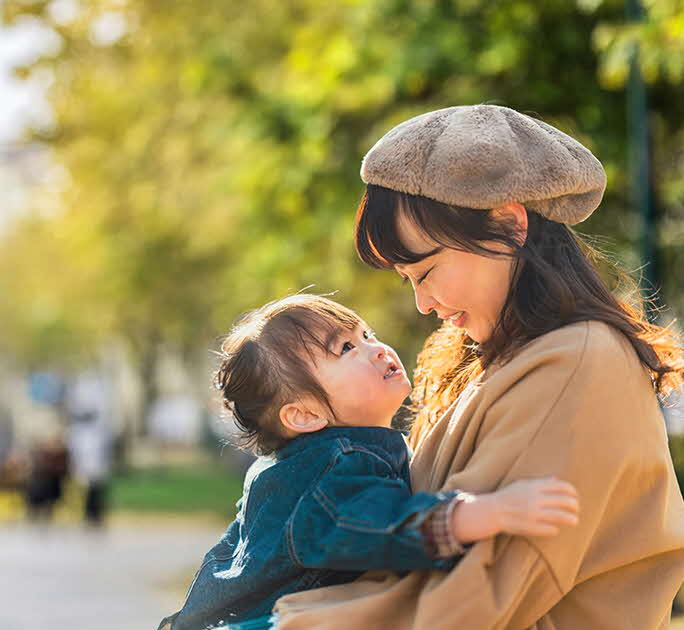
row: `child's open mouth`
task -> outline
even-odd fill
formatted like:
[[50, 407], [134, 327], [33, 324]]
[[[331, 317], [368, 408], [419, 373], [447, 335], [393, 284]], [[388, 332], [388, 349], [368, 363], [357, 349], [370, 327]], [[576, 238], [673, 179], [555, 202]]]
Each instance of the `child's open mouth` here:
[[401, 370], [394, 364], [390, 364], [390, 365], [387, 371], [384, 376], [384, 380], [390, 378], [399, 372]]

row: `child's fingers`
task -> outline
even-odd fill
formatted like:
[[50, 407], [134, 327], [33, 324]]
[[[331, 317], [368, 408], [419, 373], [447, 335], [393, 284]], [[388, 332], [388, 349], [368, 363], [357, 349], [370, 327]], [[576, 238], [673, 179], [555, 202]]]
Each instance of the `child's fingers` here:
[[550, 536], [557, 535], [560, 531], [558, 527], [552, 524], [540, 522], [528, 526], [521, 534], [529, 536]]
[[575, 513], [579, 512], [579, 502], [577, 498], [562, 494], [545, 494], [541, 500], [541, 504], [546, 507], [551, 507], [566, 510]]
[[579, 520], [577, 514], [560, 509], [547, 508], [540, 514], [540, 520], [545, 523], [549, 523], [569, 525], [576, 525]]
[[545, 491], [568, 495], [569, 496], [577, 496], [578, 494], [575, 486], [568, 482], [567, 482], [554, 477], [542, 480]]

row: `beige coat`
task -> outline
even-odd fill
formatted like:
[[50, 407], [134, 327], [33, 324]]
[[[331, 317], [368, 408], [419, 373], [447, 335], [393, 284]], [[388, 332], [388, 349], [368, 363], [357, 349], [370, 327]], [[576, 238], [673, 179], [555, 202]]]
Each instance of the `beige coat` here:
[[390, 573], [367, 574], [353, 583], [289, 595], [278, 601], [282, 630], [525, 630], [667, 630], [673, 596], [684, 580], [684, 503], [674, 475], [662, 416], [649, 377], [626, 338], [602, 322], [581, 322], [553, 331], [532, 342], [507, 364], [490, 366], [479, 383], [471, 384], [418, 447], [411, 467], [415, 490], [462, 489], [473, 492], [488, 492], [518, 479], [553, 475], [571, 482], [578, 488], [581, 509], [579, 526], [563, 528], [560, 534], [551, 538], [501, 536], [476, 544], [450, 573], [418, 571], [401, 579]]

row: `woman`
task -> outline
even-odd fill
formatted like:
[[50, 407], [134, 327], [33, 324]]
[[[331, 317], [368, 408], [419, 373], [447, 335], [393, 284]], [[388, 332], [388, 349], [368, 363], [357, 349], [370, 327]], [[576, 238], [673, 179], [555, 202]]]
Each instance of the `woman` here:
[[[361, 170], [367, 189], [357, 215], [356, 240], [359, 256], [372, 266], [395, 270], [413, 286], [418, 310], [446, 320], [421, 353], [415, 391], [421, 408], [412, 430], [414, 491], [462, 489], [484, 493], [516, 479], [553, 474], [574, 484], [580, 493], [580, 524], [548, 539], [503, 536], [474, 545], [450, 573], [413, 572], [405, 576], [368, 574], [354, 583], [287, 596], [277, 603], [281, 630], [331, 630], [339, 628], [418, 629], [652, 630], [669, 628], [671, 600], [684, 579], [684, 505], [674, 474], [657, 397], [683, 382], [684, 361], [669, 331], [647, 323], [640, 311], [613, 297], [592, 264], [593, 254], [567, 227], [585, 219], [600, 204], [606, 179], [599, 161], [578, 142], [549, 125], [504, 107], [479, 105], [438, 110], [407, 121], [387, 133], [366, 156]], [[437, 532], [446, 514], [434, 513], [430, 526]]]

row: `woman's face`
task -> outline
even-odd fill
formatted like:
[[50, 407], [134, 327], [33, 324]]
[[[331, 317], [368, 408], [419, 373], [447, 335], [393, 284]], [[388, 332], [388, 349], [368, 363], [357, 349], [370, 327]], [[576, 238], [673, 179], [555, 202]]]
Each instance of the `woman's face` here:
[[[498, 320], [509, 290], [512, 274], [513, 258], [505, 256], [489, 257], [453, 249], [443, 248], [436, 253], [414, 264], [395, 264], [395, 271], [412, 283], [418, 311], [425, 315], [434, 311], [440, 319], [447, 320], [457, 327], [463, 328], [470, 338], [479, 343], [487, 341], [491, 335]], [[397, 226], [401, 242], [412, 251], [419, 254], [433, 250], [439, 245], [407, 219], [404, 214], [400, 212]], [[502, 245], [486, 243], [493, 249], [504, 250]]]

